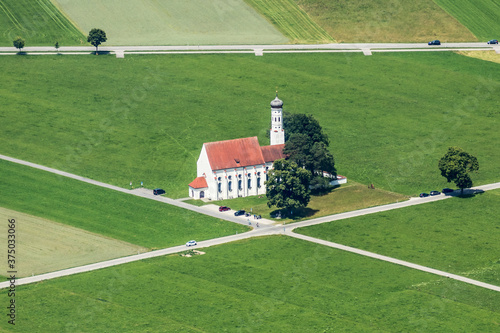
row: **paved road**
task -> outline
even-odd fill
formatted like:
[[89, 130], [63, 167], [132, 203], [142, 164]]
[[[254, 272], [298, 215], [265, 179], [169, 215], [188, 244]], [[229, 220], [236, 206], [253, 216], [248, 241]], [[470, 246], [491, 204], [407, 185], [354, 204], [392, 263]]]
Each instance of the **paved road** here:
[[[447, 199], [454, 195], [442, 195], [424, 198], [412, 198], [407, 201], [338, 214], [295, 223], [284, 226], [280, 225], [276, 226], [265, 224], [258, 228], [246, 233], [223, 237], [199, 242], [193, 249], [212, 246], [258, 236], [282, 234], [333, 247], [412, 268], [447, 277], [500, 292], [500, 287], [495, 286], [449, 273], [418, 265], [392, 258], [311, 237], [300, 235], [292, 232], [294, 228], [303, 227], [343, 219], [426, 203]], [[161, 201], [172, 205], [241, 224], [246, 224], [246, 219], [235, 217], [231, 214], [215, 212], [210, 209], [206, 209], [168, 198], [155, 196], [142, 190], [129, 190], [44, 166], [10, 157], [0, 154], [0, 159], [28, 166], [117, 191], [147, 198], [152, 200]], [[99, 269], [159, 256], [180, 252], [186, 250], [186, 246], [177, 246], [169, 248], [83, 266], [20, 279], [16, 280], [16, 285], [26, 284]], [[500, 188], [500, 182], [476, 187], [467, 191], [472, 193]], [[0, 283], [0, 289], [9, 287], [9, 281]], [[456, 190], [454, 194], [458, 194]]]
[[[363, 52], [366, 56], [374, 52], [427, 51], [482, 50], [494, 50], [500, 54], [500, 47], [497, 45], [489, 45], [483, 42], [474, 42], [472, 43], [444, 43], [439, 46], [430, 46], [425, 43], [340, 43], [326, 44], [254, 45], [201, 45], [167, 46], [101, 46], [98, 51], [115, 53], [122, 56], [126, 53], [201, 53], [229, 53], [254, 53], [261, 56], [264, 53], [289, 52]], [[83, 52], [93, 52], [96, 48], [89, 46], [71, 46], [67, 47], [60, 47], [58, 51], [53, 47], [27, 47], [23, 48], [23, 52], [32, 53], [34, 52], [48, 54], [53, 54], [57, 52], [67, 54], [77, 54]], [[18, 50], [13, 47], [0, 47], [0, 54], [15, 54]]]

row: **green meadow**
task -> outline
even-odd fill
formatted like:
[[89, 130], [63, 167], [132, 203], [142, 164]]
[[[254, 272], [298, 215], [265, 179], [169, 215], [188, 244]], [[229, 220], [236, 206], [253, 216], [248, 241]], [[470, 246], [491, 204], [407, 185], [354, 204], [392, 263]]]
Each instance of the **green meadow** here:
[[[313, 20], [338, 42], [427, 42], [434, 39], [439, 39], [443, 41], [454, 42], [477, 41], [476, 36], [468, 30], [469, 26], [465, 26], [454, 17], [443, 10], [432, 0], [407, 1], [403, 0], [377, 0], [373, 1], [359, 0], [341, 1], [319, 0], [294, 0]], [[472, 15], [470, 17], [478, 27], [487, 28], [486, 24]], [[465, 0], [458, 3], [457, 7], [471, 1]], [[489, 2], [486, 0], [476, 0], [476, 2]]]
[[86, 38], [54, 5], [50, 0], [0, 0], [0, 46], [12, 46], [13, 41], [17, 36], [21, 36], [26, 42], [26, 46], [49, 46], [54, 45], [57, 40], [61, 46], [86, 44]]
[[500, 68], [497, 64], [446, 52], [426, 53], [378, 53], [369, 57], [357, 54], [267, 54], [260, 58], [250, 55], [216, 55], [126, 56], [125, 60], [112, 57], [25, 56], [7, 57], [0, 63], [3, 82], [0, 93], [3, 104], [0, 116], [0, 153], [27, 160], [127, 188], [131, 181], [135, 187], [142, 181], [146, 188], [164, 187], [169, 197], [187, 197], [187, 185], [196, 177], [196, 163], [203, 143], [258, 135], [261, 145], [267, 145], [271, 102], [277, 87], [286, 112], [314, 114], [329, 136], [338, 172], [361, 184], [374, 184], [376, 188], [408, 195], [450, 186], [440, 174], [436, 164], [450, 146], [459, 146], [479, 158], [480, 170], [471, 176], [476, 184], [497, 183], [500, 152], [495, 145], [500, 139], [497, 104], [493, 102], [500, 89]]
[[339, 221], [294, 230], [303, 234], [362, 249], [453, 273], [500, 286], [500, 225], [498, 218], [500, 214], [500, 190], [492, 190], [472, 197], [447, 199], [447, 200]]
[[71, 18], [81, 30], [87, 32], [93, 28], [98, 27], [106, 31], [108, 38], [106, 45], [182, 45], [213, 44], [270, 44], [287, 43], [288, 39], [284, 36], [271, 24], [242, 0], [218, 0], [214, 1], [194, 0], [177, 1], [155, 0], [110, 0], [106, 1], [94, 0], [81, 1], [75, 0], [54, 0], [58, 7]]
[[[311, 243], [283, 236], [276, 236], [249, 240], [203, 249], [206, 254], [187, 258], [175, 255], [138, 262], [19, 287], [16, 294], [16, 307], [19, 314], [15, 329], [20, 332], [64, 331], [79, 332], [101, 331], [112, 332], [223, 332], [341, 332], [346, 331], [369, 332], [469, 332], [473, 331], [492, 332], [498, 328], [500, 294], [496, 292]], [[3, 330], [8, 328], [7, 320], [1, 320], [0, 326]]]
[[465, 26], [479, 39], [483, 41], [487, 41], [491, 39], [498, 39], [500, 35], [500, 2], [496, 0], [434, 0], [437, 4], [460, 21]]
[[[249, 228], [240, 225], [199, 214], [163, 203], [99, 187], [36, 169], [0, 160], [0, 167], [2, 179], [0, 183], [0, 207], [10, 209], [75, 227], [111, 238], [153, 249], [169, 247], [183, 244], [190, 239], [203, 240], [244, 232]], [[58, 261], [57, 255], [52, 258], [44, 258], [44, 260]], [[65, 231], [60, 228], [56, 231], [63, 237]], [[75, 241], [75, 247], [83, 246]], [[23, 236], [19, 234], [21, 241]]]

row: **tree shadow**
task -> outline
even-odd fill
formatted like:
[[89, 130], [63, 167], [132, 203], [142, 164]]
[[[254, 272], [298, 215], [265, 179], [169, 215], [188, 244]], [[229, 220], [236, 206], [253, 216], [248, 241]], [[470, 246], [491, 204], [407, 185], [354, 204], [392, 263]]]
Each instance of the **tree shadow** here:
[[311, 189], [311, 195], [316, 196], [324, 196], [330, 193], [334, 190], [340, 187], [340, 185], [337, 185], [333, 186], [329, 185], [329, 186], [313, 189]]
[[20, 55], [23, 56], [27, 55], [27, 52], [23, 51], [20, 51], [16, 53], [16, 55]]
[[94, 51], [90, 53], [93, 55], [108, 55], [112, 52], [110, 51]]
[[477, 195], [481, 195], [486, 191], [479, 189], [464, 189], [463, 194], [462, 194], [460, 190], [456, 195], [452, 195], [459, 198], [464, 199], [475, 197]]

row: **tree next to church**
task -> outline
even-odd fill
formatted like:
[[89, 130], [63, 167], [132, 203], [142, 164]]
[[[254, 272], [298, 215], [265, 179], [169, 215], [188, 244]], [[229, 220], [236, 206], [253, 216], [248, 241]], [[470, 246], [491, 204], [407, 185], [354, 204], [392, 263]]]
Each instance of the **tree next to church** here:
[[284, 211], [284, 215], [293, 215], [293, 211], [307, 206], [310, 200], [310, 191], [309, 186], [311, 177], [311, 173], [307, 170], [299, 166], [293, 161], [285, 159], [274, 160], [273, 169], [269, 170], [269, 175], [268, 179], [265, 183], [267, 189], [266, 194], [268, 201], [267, 203], [268, 207], [275, 207]]

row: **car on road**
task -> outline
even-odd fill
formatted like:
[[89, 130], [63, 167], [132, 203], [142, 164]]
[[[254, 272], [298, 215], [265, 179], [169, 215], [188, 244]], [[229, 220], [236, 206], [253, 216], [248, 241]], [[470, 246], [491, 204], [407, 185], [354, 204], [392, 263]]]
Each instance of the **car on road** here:
[[438, 191], [431, 191], [430, 194], [432, 196], [438, 195], [442, 193]]
[[191, 240], [187, 242], [186, 245], [188, 247], [197, 245], [197, 242], [195, 240]]
[[441, 45], [441, 42], [438, 40], [435, 40], [428, 42], [428, 45]]
[[156, 195], [158, 195], [165, 194], [165, 190], [164, 190], [160, 188], [157, 188], [153, 190], [153, 194]]
[[430, 196], [429, 195], [428, 193], [420, 193], [419, 197], [421, 198], [426, 197]]
[[488, 40], [487, 44], [498, 44], [498, 40], [494, 39], [489, 41]]
[[444, 194], [449, 193], [450, 193], [454, 191], [453, 189], [448, 188], [444, 188], [443, 190], [442, 188], [442, 193], [446, 193]]
[[220, 206], [219, 208], [219, 212], [229, 211], [230, 209], [229, 207], [225, 206]]
[[245, 214], [245, 210], [239, 210], [235, 212], [234, 215], [237, 216], [243, 215]]

